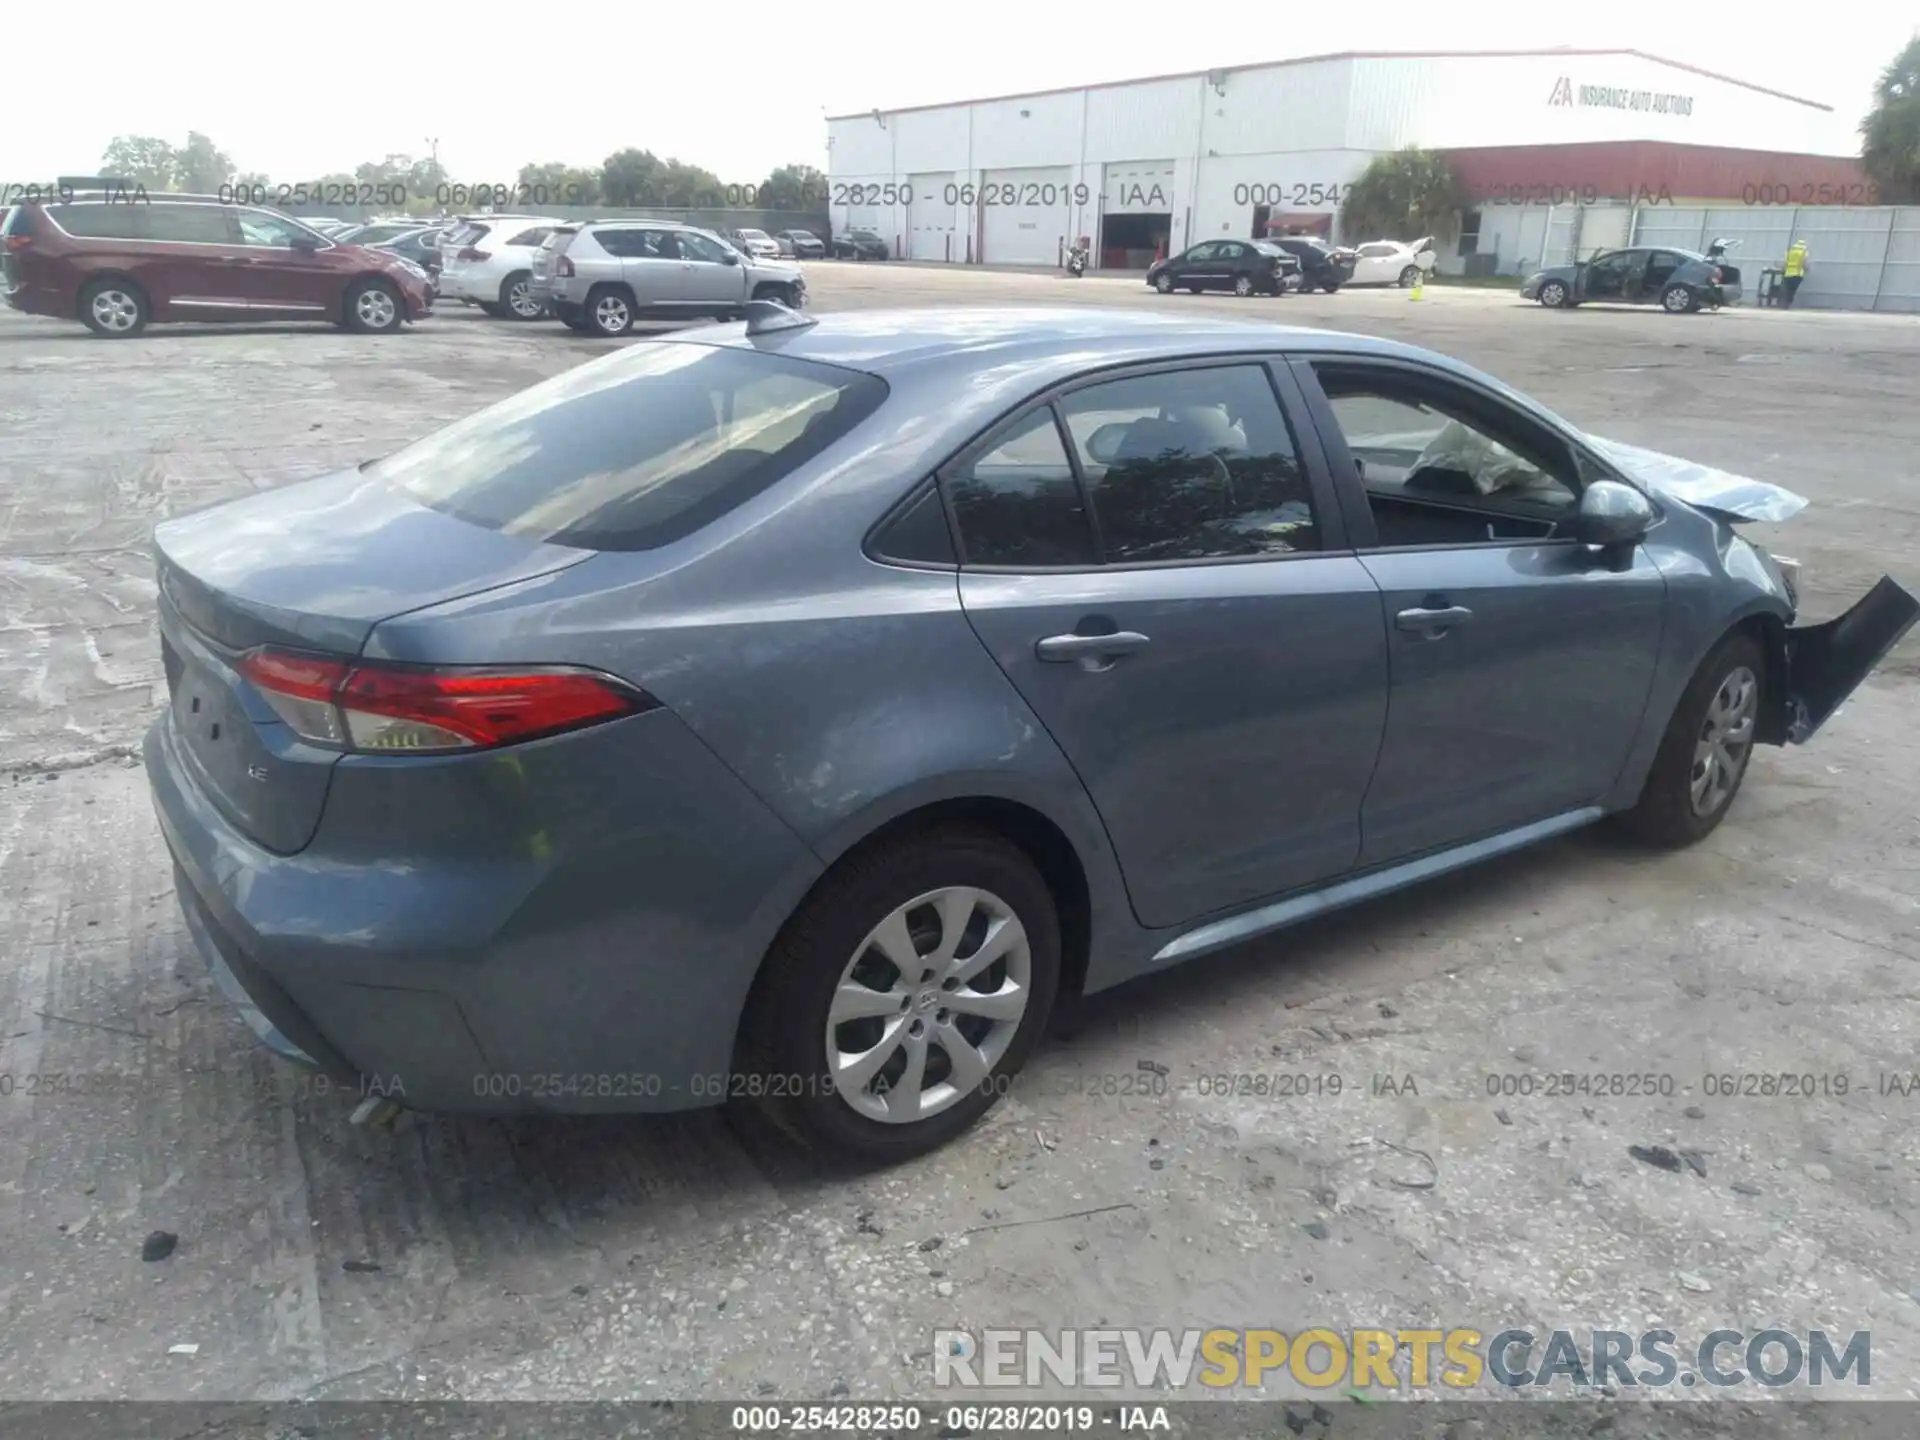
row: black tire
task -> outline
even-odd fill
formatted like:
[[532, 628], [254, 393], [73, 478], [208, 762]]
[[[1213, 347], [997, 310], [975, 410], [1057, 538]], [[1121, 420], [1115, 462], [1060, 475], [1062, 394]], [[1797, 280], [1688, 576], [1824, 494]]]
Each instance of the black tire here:
[[578, 333], [587, 333], [591, 330], [589, 325], [583, 318], [576, 317], [563, 319], [562, 323], [569, 329]]
[[491, 318], [503, 318], [503, 312], [501, 306], [494, 302], [475, 302], [476, 308]]
[[[624, 286], [604, 284], [594, 287], [587, 295], [582, 315], [589, 333], [607, 337], [626, 335], [631, 329], [635, 318], [635, 306], [631, 295]], [[610, 305], [602, 302], [618, 302]]]
[[1419, 267], [1414, 265], [1407, 265], [1399, 274], [1397, 282], [1400, 288], [1411, 288], [1419, 278]]
[[1669, 314], [1685, 314], [1692, 313], [1698, 309], [1700, 304], [1699, 296], [1693, 288], [1681, 282], [1676, 282], [1669, 285], [1663, 290], [1661, 300], [1662, 308]]
[[97, 335], [111, 339], [126, 339], [139, 335], [147, 326], [151, 313], [150, 304], [142, 289], [130, 280], [110, 278], [92, 282], [81, 291], [78, 301], [79, 316]]
[[1334, 282], [1330, 283], [1322, 283], [1321, 288], [1323, 292], [1329, 295], [1335, 294], [1341, 287], [1341, 282]]
[[[903, 1160], [946, 1144], [977, 1122], [1003, 1095], [1041, 1037], [1056, 995], [1060, 968], [1059, 924], [1053, 899], [1043, 878], [1024, 853], [989, 829], [950, 824], [864, 848], [841, 860], [801, 906], [768, 952], [743, 1019], [737, 1065], [744, 1105], [805, 1147], [881, 1163]], [[896, 909], [929, 892], [965, 885], [996, 896], [1024, 926], [1028, 957], [1028, 1000], [1008, 1043], [983, 1080], [926, 1119], [894, 1123], [862, 1115], [835, 1088], [825, 1054], [830, 1004], [849, 966], [875, 953], [861, 941]], [[933, 1054], [945, 1056], [936, 1039], [929, 1049], [928, 1075], [934, 1074]]]
[[389, 282], [379, 277], [364, 277], [349, 286], [343, 299], [343, 323], [349, 328], [360, 333], [389, 334], [399, 330], [405, 318], [405, 310], [399, 294]]
[[[523, 322], [545, 318], [549, 312], [544, 302], [536, 302], [531, 290], [531, 276], [529, 271], [513, 272], [503, 280], [500, 289], [500, 300], [491, 313], [508, 319]], [[516, 290], [524, 290], [524, 301], [537, 303], [537, 308], [524, 309], [517, 303]]]
[[[1635, 807], [1614, 817], [1619, 827], [1643, 843], [1658, 848], [1677, 848], [1695, 843], [1715, 830], [1731, 807], [1750, 764], [1753, 747], [1752, 733], [1765, 692], [1765, 657], [1761, 646], [1750, 633], [1739, 629], [1724, 637], [1700, 666], [1678, 702]], [[1740, 746], [1730, 784], [1710, 787], [1711, 804], [1704, 810], [1694, 802], [1694, 787], [1700, 772], [1696, 753], [1717, 713], [1716, 704], [1726, 687], [1736, 684], [1744, 669], [1754, 690], [1747, 711], [1747, 740]]]

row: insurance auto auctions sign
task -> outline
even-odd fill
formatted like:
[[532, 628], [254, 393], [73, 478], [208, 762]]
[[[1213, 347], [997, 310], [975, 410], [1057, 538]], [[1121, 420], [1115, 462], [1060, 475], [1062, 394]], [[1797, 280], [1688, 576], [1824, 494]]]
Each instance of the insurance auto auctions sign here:
[[1691, 116], [1694, 106], [1694, 96], [1622, 87], [1575, 84], [1570, 77], [1562, 76], [1556, 81], [1548, 102], [1549, 107], [1595, 107], [1683, 116]]

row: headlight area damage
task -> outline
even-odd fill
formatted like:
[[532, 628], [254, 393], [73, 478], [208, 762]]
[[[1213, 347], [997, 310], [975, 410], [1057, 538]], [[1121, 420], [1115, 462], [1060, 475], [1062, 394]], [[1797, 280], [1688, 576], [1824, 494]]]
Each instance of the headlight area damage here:
[[[1920, 601], [1891, 578], [1883, 576], [1863, 598], [1839, 617], [1820, 624], [1786, 628], [1784, 646], [1785, 674], [1779, 686], [1769, 686], [1773, 702], [1762, 716], [1755, 739], [1768, 744], [1805, 743], [1825, 724], [1857, 687], [1897, 645], [1920, 617]], [[1627, 476], [1652, 491], [1735, 525], [1750, 522], [1778, 523], [1792, 518], [1809, 505], [1806, 498], [1781, 487], [1665, 454], [1588, 435], [1592, 447]], [[1790, 589], [1792, 566], [1782, 578]]]

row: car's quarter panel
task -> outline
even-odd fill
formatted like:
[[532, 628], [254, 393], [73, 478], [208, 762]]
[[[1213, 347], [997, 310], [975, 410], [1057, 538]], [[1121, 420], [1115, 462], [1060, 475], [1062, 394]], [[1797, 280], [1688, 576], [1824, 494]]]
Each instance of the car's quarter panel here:
[[[1360, 806], [1378, 751], [1387, 694], [1387, 653], [1378, 592], [1364, 568], [1350, 555], [1320, 555], [1237, 563], [1031, 575], [963, 573], [961, 599], [981, 639], [1065, 752], [1101, 811], [1142, 925], [1163, 927], [1333, 876], [1352, 866], [1358, 853]], [[1040, 660], [1036, 642], [1082, 629], [1090, 619], [1147, 637], [1148, 644], [1099, 670]]]
[[[1391, 644], [1392, 690], [1384, 743], [1363, 812], [1363, 865], [1378, 864], [1516, 826], [1595, 802], [1617, 782], [1645, 712], [1661, 644], [1666, 588], [1660, 570], [1641, 549], [1619, 564], [1575, 543], [1554, 542], [1369, 553], [1360, 557], [1382, 591]], [[1396, 618], [1404, 611], [1454, 607], [1469, 611], [1467, 619], [1437, 635], [1401, 628]]]
[[661, 710], [494, 753], [429, 757], [350, 756], [340, 761], [315, 842], [298, 856], [269, 856], [233, 828], [186, 776], [170, 716], [149, 733], [145, 755], [163, 828], [196, 902], [212, 917], [212, 932], [271, 978], [337, 1054], [409, 1105], [446, 1110], [670, 1110], [714, 1103], [731, 1060], [733, 1023], [764, 949], [821, 867], [813, 854], [670, 713]]

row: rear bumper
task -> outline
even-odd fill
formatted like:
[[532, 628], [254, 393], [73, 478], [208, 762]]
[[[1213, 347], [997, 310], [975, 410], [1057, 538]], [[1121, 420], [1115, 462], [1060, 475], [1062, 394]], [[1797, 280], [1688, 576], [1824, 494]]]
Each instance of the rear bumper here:
[[667, 711], [656, 711], [567, 737], [449, 761], [342, 759], [312, 844], [293, 856], [268, 853], [236, 830], [197, 787], [177, 750], [169, 713], [147, 733], [144, 756], [157, 814], [174, 863], [185, 924], [220, 987], [258, 1038], [278, 1055], [418, 1109], [483, 1113], [665, 1111], [711, 1105], [723, 1097], [740, 1012], [762, 954], [820, 871], [819, 861]]

